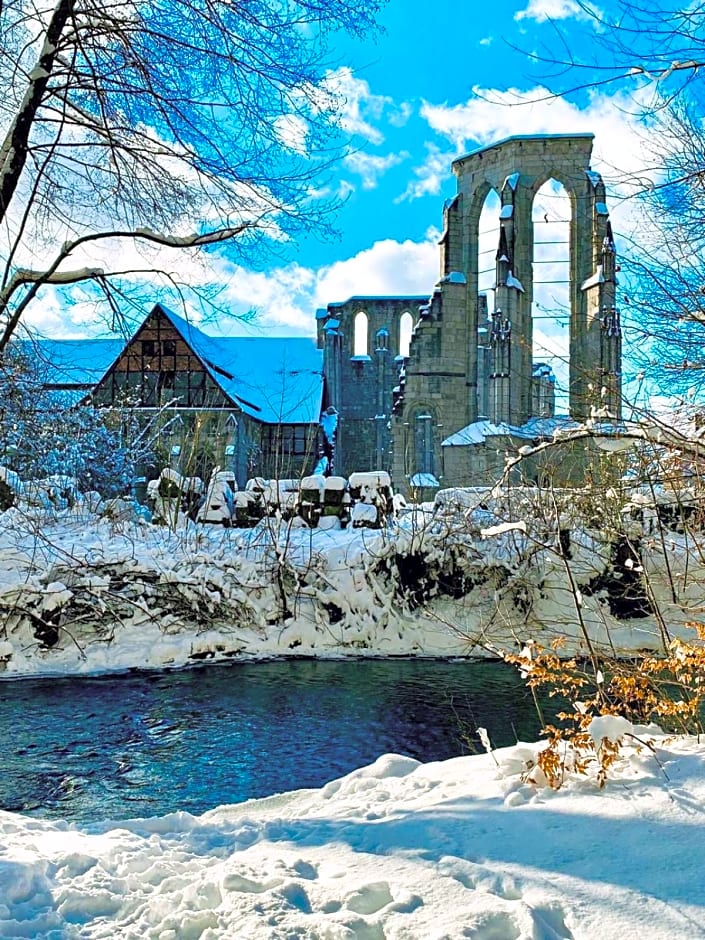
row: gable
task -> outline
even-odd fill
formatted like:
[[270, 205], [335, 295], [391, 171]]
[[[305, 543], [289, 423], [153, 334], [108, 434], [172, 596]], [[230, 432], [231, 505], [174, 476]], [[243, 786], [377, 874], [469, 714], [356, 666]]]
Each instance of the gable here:
[[260, 421], [269, 424], [286, 423], [301, 424], [319, 422], [323, 393], [323, 353], [311, 338], [232, 337], [211, 337], [166, 308], [159, 307], [166, 318], [188, 341], [201, 360], [213, 380], [221, 389], [243, 412]]
[[156, 407], [177, 400], [177, 407], [202, 408], [236, 408], [259, 422], [270, 424], [317, 424], [320, 417], [323, 394], [323, 354], [312, 338], [214, 337], [207, 334], [158, 303], [126, 345], [122, 340], [38, 340], [49, 363], [47, 386], [56, 386], [65, 369], [82, 378], [85, 391], [93, 390], [93, 400], [98, 404], [122, 404], [129, 400], [143, 407]]
[[128, 400], [142, 407], [159, 407], [178, 401], [177, 407], [192, 408], [232, 408], [232, 403], [214, 381], [196, 353], [158, 308], [155, 308], [123, 349], [107, 373], [93, 391], [93, 400], [100, 404], [121, 404]]

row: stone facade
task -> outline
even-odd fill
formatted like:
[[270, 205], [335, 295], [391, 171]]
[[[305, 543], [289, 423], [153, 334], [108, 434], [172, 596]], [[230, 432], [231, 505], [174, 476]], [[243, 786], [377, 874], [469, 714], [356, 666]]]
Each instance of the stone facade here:
[[[397, 483], [429, 467], [419, 466], [417, 453], [407, 446], [420, 410], [432, 413], [434, 467], [440, 467], [444, 486], [486, 482], [488, 461], [476, 445], [466, 446], [463, 460], [456, 451], [445, 468], [441, 445], [444, 438], [486, 416], [496, 425], [524, 426], [532, 417], [550, 417], [555, 405], [550, 371], [533, 361], [532, 297], [533, 293], [533, 199], [543, 184], [552, 179], [563, 185], [570, 199], [570, 330], [569, 397], [570, 417], [579, 421], [594, 415], [617, 421], [621, 413], [621, 333], [616, 303], [615, 254], [602, 179], [589, 168], [593, 137], [585, 134], [515, 138], [481, 149], [453, 162], [458, 195], [445, 207], [439, 281], [429, 306], [421, 308], [410, 351], [403, 392], [394, 424], [394, 476]], [[489, 342], [481, 342], [488, 330], [478, 303], [478, 225], [483, 205], [491, 189], [501, 197], [500, 233], [496, 256], [495, 304], [489, 315]]]
[[339, 416], [333, 470], [344, 474], [375, 469], [390, 470], [392, 460], [391, 417], [395, 390], [399, 384], [419, 306], [427, 300], [422, 296], [387, 297], [355, 296], [342, 303], [331, 303], [317, 314], [318, 345], [323, 351], [323, 368], [325, 379], [325, 401], [336, 409]]
[[[514, 137], [471, 153], [453, 162], [458, 194], [444, 206], [439, 279], [431, 297], [370, 298], [361, 295], [318, 312], [319, 345], [325, 350], [326, 401], [337, 409], [340, 419], [336, 467], [343, 474], [355, 469], [391, 469], [397, 489], [425, 490], [430, 486], [484, 483], [502, 467], [507, 450], [525, 443], [530, 436], [520, 429], [533, 418], [551, 418], [555, 409], [555, 385], [550, 366], [533, 360], [533, 201], [539, 189], [551, 179], [563, 185], [571, 204], [569, 280], [570, 327], [569, 416], [579, 422], [593, 416], [619, 421], [621, 410], [621, 332], [616, 303], [615, 255], [602, 178], [590, 168], [592, 134]], [[501, 197], [493, 310], [478, 290], [479, 219], [487, 196], [493, 190]], [[489, 419], [491, 443], [468, 434], [466, 442], [444, 455], [443, 443], [480, 419]], [[414, 329], [408, 349], [400, 347], [400, 317], [405, 313], [413, 315]], [[357, 327], [365, 316], [367, 344], [358, 344]]]

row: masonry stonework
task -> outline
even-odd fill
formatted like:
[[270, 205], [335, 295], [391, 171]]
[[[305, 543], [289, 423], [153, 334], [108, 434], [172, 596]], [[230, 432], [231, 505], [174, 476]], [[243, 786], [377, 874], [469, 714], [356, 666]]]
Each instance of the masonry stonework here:
[[[428, 405], [434, 422], [434, 471], [447, 486], [487, 482], [487, 459], [476, 445], [466, 447], [464, 461], [455, 453], [447, 468], [439, 453], [441, 440], [486, 416], [495, 424], [522, 427], [533, 417], [546, 417], [553, 407], [546, 371], [533, 362], [533, 331], [532, 318], [534, 242], [532, 208], [537, 191], [550, 179], [562, 184], [570, 199], [570, 347], [569, 416], [580, 421], [595, 415], [617, 421], [621, 414], [621, 333], [616, 303], [614, 248], [602, 179], [590, 167], [592, 134], [513, 138], [482, 149], [454, 161], [458, 195], [444, 208], [444, 229], [441, 245], [441, 277], [429, 306], [421, 309], [410, 352], [403, 391], [394, 426], [394, 471], [397, 484], [429, 469], [407, 445], [417, 410]], [[487, 329], [478, 298], [478, 226], [485, 199], [492, 189], [501, 197], [500, 234], [497, 248], [494, 310], [489, 311], [489, 342], [482, 338]], [[433, 394], [441, 379], [444, 394]]]

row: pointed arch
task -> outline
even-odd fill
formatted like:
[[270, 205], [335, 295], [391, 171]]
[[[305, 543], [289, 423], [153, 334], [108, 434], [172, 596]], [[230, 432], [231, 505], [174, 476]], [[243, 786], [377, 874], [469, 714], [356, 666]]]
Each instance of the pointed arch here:
[[494, 308], [494, 291], [496, 279], [496, 255], [500, 232], [500, 222], [501, 200], [496, 190], [492, 187], [486, 194], [478, 219], [478, 234], [477, 238], [478, 254], [477, 260], [478, 280], [478, 294], [486, 294], [488, 311], [492, 312]]
[[568, 399], [571, 319], [570, 260], [570, 234], [572, 218], [572, 198], [563, 183], [551, 177], [536, 190], [532, 205], [533, 245], [532, 268], [533, 272], [532, 325], [532, 414], [545, 415], [555, 412], [555, 397], [559, 399], [559, 411], [565, 411]]

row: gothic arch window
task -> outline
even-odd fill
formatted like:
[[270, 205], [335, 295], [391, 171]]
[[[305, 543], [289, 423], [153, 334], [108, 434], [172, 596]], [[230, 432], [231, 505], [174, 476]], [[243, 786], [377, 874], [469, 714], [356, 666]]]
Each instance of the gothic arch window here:
[[571, 199], [564, 186], [554, 178], [550, 178], [536, 190], [532, 206], [533, 250], [532, 348], [533, 352], [532, 383], [532, 414], [542, 415], [552, 414], [555, 407], [555, 396], [559, 401], [559, 411], [566, 411], [568, 392], [568, 369], [571, 301], [570, 296], [570, 231], [572, 215]]
[[399, 323], [399, 354], [404, 357], [408, 357], [410, 352], [410, 344], [413, 327], [413, 316], [407, 311], [401, 315]]
[[412, 416], [410, 429], [413, 436], [413, 460], [415, 473], [435, 474], [434, 433], [436, 422], [434, 414], [428, 409], [416, 410]]
[[478, 270], [478, 293], [487, 295], [488, 312], [490, 316], [494, 308], [494, 293], [496, 277], [496, 257], [499, 240], [500, 224], [501, 200], [496, 190], [490, 189], [485, 198], [478, 220], [478, 256], [477, 260]]
[[364, 356], [368, 355], [368, 318], [366, 313], [362, 312], [358, 312], [355, 317], [354, 322], [354, 345], [353, 347], [355, 356]]

